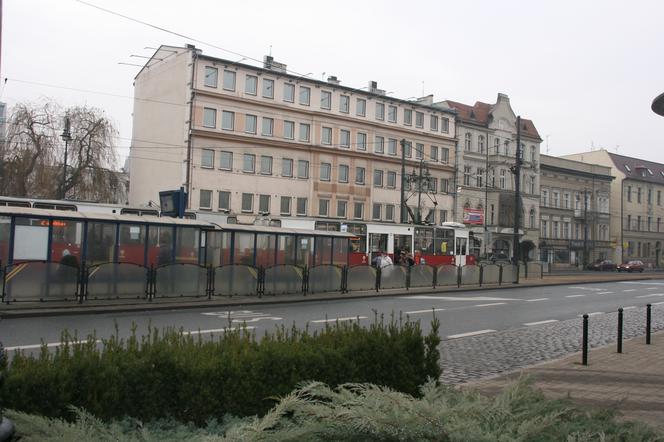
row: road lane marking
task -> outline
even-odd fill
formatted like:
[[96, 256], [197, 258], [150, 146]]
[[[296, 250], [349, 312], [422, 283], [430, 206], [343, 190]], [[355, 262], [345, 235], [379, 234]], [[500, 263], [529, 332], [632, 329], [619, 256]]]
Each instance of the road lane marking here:
[[623, 310], [634, 309], [638, 307], [635, 306], [626, 306], [628, 307], [623, 307]]
[[442, 296], [420, 295], [414, 295], [412, 296], [404, 296], [399, 298], [404, 299], [415, 299], [434, 300], [457, 301], [519, 301], [523, 299], [517, 298], [491, 297], [480, 296], [474, 297], [465, 297], [457, 296], [459, 297]]
[[589, 287], [576, 286], [572, 286], [567, 288], [580, 290], [597, 291], [601, 291], [605, 289]]
[[504, 302], [497, 302], [495, 303], [482, 304], [476, 305], [473, 307], [486, 307], [491, 306], [502, 305], [507, 304]]
[[618, 283], [625, 284], [629, 284], [648, 285], [664, 285], [664, 282], [649, 282], [631, 281], [621, 281]]
[[368, 319], [368, 317], [364, 316], [353, 316], [355, 317], [351, 317], [329, 318], [327, 319], [313, 320], [309, 322], [316, 323], [323, 323], [340, 321], [350, 321], [355, 320]]
[[664, 293], [656, 293], [658, 294], [654, 294], [644, 295], [636, 296], [636, 298], [642, 298], [655, 297], [659, 297], [664, 296]]
[[657, 290], [660, 288], [656, 287], [650, 287], [646, 288], [646, 290]]
[[623, 292], [633, 292], [639, 290], [637, 289], [625, 289], [627, 290], [623, 290]]
[[446, 310], [442, 308], [434, 308], [436, 309], [419, 310], [413, 311], [408, 311], [404, 313], [411, 315], [414, 314], [423, 314], [441, 311], [442, 311]]
[[584, 297], [587, 295], [579, 294], [575, 294], [577, 295], [570, 295], [564, 296], [567, 298]]
[[664, 304], [664, 301], [659, 301], [661, 302], [656, 302], [650, 304], [652, 305], [657, 305]]
[[[225, 332], [229, 330], [241, 330], [241, 328], [233, 328], [225, 327], [227, 328], [213, 329], [197, 330], [193, 330], [183, 331], [182, 333], [183, 335], [206, 334], [221, 333]], [[246, 327], [247, 330], [254, 329], [257, 327]]]
[[549, 298], [538, 298], [534, 299], [529, 299], [525, 301], [527, 302], [537, 302], [542, 301], [549, 300]]
[[[21, 350], [36, 349], [41, 348], [43, 344], [34, 344], [30, 345], [22, 345], [16, 346], [4, 347], [5, 350], [10, 351]], [[63, 342], [53, 342], [51, 343], [47, 343], [45, 347], [57, 347], [65, 345]], [[81, 344], [85, 344], [89, 342], [88, 340], [83, 340], [79, 341], [74, 341], [67, 343], [70, 345]], [[95, 343], [101, 343], [103, 340], [95, 340]]]
[[[604, 314], [604, 312], [592, 312], [587, 314], [589, 316], [594, 316]], [[583, 315], [576, 315], [579, 317], [583, 317]]]
[[256, 322], [260, 320], [268, 320], [279, 321], [284, 319], [280, 317], [253, 317], [255, 318], [247, 319], [232, 319], [233, 324], [234, 323], [245, 323], [243, 322], [249, 323]]
[[615, 292], [610, 291], [607, 291], [603, 292], [598, 292], [597, 294], [601, 295], [608, 294], [612, 294]]
[[523, 324], [526, 326], [533, 326], [550, 323], [558, 322], [558, 320], [552, 319], [548, 320], [544, 320], [535, 322], [525, 323]]
[[488, 329], [486, 330], [482, 330], [471, 332], [452, 335], [447, 336], [448, 339], [453, 339], [465, 337], [474, 336], [482, 334], [495, 332], [497, 330]]

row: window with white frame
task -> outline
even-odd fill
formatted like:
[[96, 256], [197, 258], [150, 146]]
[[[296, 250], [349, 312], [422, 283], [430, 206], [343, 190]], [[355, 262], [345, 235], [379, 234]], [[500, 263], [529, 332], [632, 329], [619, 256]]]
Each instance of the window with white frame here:
[[222, 129], [224, 130], [228, 130], [233, 131], [234, 129], [234, 124], [235, 116], [234, 112], [228, 111], [222, 111]]
[[374, 172], [374, 176], [373, 183], [374, 187], [382, 187], [383, 185], [383, 171], [381, 170], [375, 169]]
[[245, 132], [248, 133], [252, 134], [256, 134], [257, 130], [257, 116], [248, 114], [245, 117]]
[[413, 125], [412, 124], [412, 110], [410, 109], [404, 109], [404, 125], [409, 126]]
[[374, 203], [372, 207], [372, 219], [376, 220], [380, 220], [381, 219], [382, 211], [382, 205], [378, 203]]
[[424, 156], [424, 144], [418, 143], [416, 143], [415, 154], [415, 158], [418, 159], [422, 159]]
[[356, 150], [362, 151], [366, 151], [367, 149], [367, 134], [365, 133], [357, 133], [357, 141]]
[[349, 181], [349, 167], [348, 165], [340, 164], [338, 168], [338, 181], [341, 183], [348, 183]]
[[505, 169], [501, 169], [500, 172], [500, 188], [502, 189], [506, 189], [506, 171]]
[[436, 146], [431, 146], [430, 149], [430, 160], [433, 161], [438, 161], [438, 147]]
[[449, 131], [449, 118], [443, 117], [441, 119], [441, 131], [445, 133], [448, 133]]
[[472, 147], [472, 134], [470, 133], [466, 133], [465, 135], [465, 139], [464, 150], [467, 151], [471, 151]]
[[548, 223], [546, 220], [542, 220], [541, 223], [541, 236], [544, 238], [548, 238]]
[[214, 150], [210, 149], [202, 149], [201, 158], [201, 167], [204, 168], [214, 168]]
[[529, 228], [534, 229], [536, 226], [536, 212], [534, 208], [533, 207], [530, 211], [529, 216]]
[[263, 78], [263, 92], [262, 96], [265, 98], [273, 99], [274, 97], [274, 80], [266, 78]]
[[570, 209], [570, 194], [566, 192], [563, 195], [563, 208], [566, 209]]
[[331, 145], [332, 141], [332, 128], [330, 127], [322, 127], [321, 138], [321, 143], [324, 145]]
[[536, 159], [536, 147], [533, 145], [531, 145], [530, 148], [530, 157], [531, 161], [535, 161]]
[[349, 148], [350, 146], [350, 132], [349, 130], [341, 129], [340, 132], [340, 146], [343, 147]]
[[536, 177], [531, 175], [529, 183], [530, 188], [529, 189], [529, 193], [533, 195], [536, 193]]
[[282, 177], [292, 177], [293, 175], [293, 160], [289, 158], [282, 158]]
[[385, 220], [388, 221], [394, 221], [395, 206], [391, 204], [386, 204], [385, 209]]
[[310, 104], [311, 93], [311, 89], [309, 87], [301, 86], [300, 85], [299, 94], [299, 104], [309, 106]]
[[385, 112], [385, 107], [384, 103], [376, 102], [375, 107], [375, 111], [376, 115], [375, 116], [377, 120], [384, 120]]
[[440, 150], [440, 161], [443, 163], [448, 163], [449, 161], [449, 148], [443, 147], [441, 147]]
[[433, 131], [438, 131], [439, 117], [436, 115], [431, 115], [430, 118], [430, 130]]
[[354, 209], [353, 218], [359, 220], [363, 219], [363, 215], [364, 203], [362, 202], [354, 202]]
[[421, 112], [417, 112], [416, 110], [415, 115], [415, 126], [418, 128], [423, 128], [424, 124], [424, 114]]
[[350, 105], [350, 97], [346, 95], [340, 95], [339, 107], [339, 111], [343, 113], [349, 113]]
[[476, 171], [476, 186], [481, 188], [484, 184], [484, 179], [485, 169], [481, 168], [478, 168]]
[[253, 199], [254, 195], [250, 193], [242, 193], [241, 210], [244, 213], [252, 213], [253, 211]]
[[337, 211], [336, 216], [339, 218], [344, 218], [344, 220], [347, 216], [347, 206], [348, 202], [344, 200], [337, 200]]
[[283, 215], [291, 215], [291, 201], [292, 201], [291, 197], [287, 196], [282, 196], [280, 199], [280, 214]]
[[243, 172], [250, 173], [255, 173], [255, 155], [251, 154], [244, 154], [243, 157]]
[[463, 185], [468, 186], [470, 186], [472, 170], [471, 166], [464, 166], [463, 183]]
[[212, 208], [212, 190], [210, 190], [200, 189], [199, 196], [199, 206], [201, 210], [211, 210]]
[[296, 206], [298, 216], [306, 216], [307, 214], [308, 199], [304, 197], [298, 197], [296, 201], [297, 208]]
[[388, 108], [388, 122], [396, 123], [397, 121], [397, 115], [398, 109], [397, 111], [397, 106], [389, 105]]
[[269, 214], [270, 212], [270, 202], [271, 200], [270, 195], [259, 195], [259, 213], [264, 214]]
[[309, 162], [305, 160], [298, 160], [298, 178], [303, 179], [308, 179], [309, 177]]
[[396, 156], [397, 154], [397, 140], [392, 138], [388, 139], [388, 153], [389, 155]]
[[273, 118], [269, 118], [263, 117], [262, 122], [262, 135], [265, 136], [273, 136], [274, 122]]
[[448, 193], [449, 191], [449, 179], [445, 178], [441, 178], [440, 181], [440, 192], [443, 193]]
[[216, 109], [206, 107], [205, 109], [204, 107], [203, 118], [203, 126], [209, 128], [215, 128], [216, 126], [216, 117], [217, 113]]
[[329, 206], [330, 200], [328, 199], [319, 199], [319, 211], [318, 215], [323, 217], [327, 217], [329, 214]]
[[204, 85], [208, 87], [211, 87], [216, 88], [218, 83], [218, 70], [216, 67], [206, 66], [205, 69]]
[[223, 89], [226, 90], [231, 91], [235, 91], [236, 75], [235, 71], [224, 70], [223, 77]]
[[478, 138], [478, 146], [477, 151], [481, 153], [484, 153], [485, 143], [485, 138], [483, 135], [479, 135]]
[[284, 83], [283, 88], [283, 101], [292, 103], [294, 102], [295, 90], [295, 85], [291, 83]]
[[299, 128], [299, 141], [305, 142], [309, 142], [310, 140], [310, 124], [302, 123], [300, 123]]
[[272, 175], [273, 156], [267, 156], [263, 155], [262, 157], [261, 155], [261, 168], [260, 173], [263, 175]]
[[219, 191], [218, 194], [218, 210], [223, 211], [230, 211], [230, 201], [231, 193], [228, 191]]
[[553, 192], [552, 193], [552, 199], [553, 207], [557, 208], [558, 206], [559, 208], [559, 193], [555, 191]]
[[245, 80], [245, 93], [249, 95], [257, 95], [257, 91], [258, 77], [251, 75], [246, 75]]
[[548, 205], [548, 190], [542, 190], [541, 194], [542, 206], [547, 207]]
[[329, 163], [321, 163], [320, 166], [320, 180], [323, 181], [330, 181], [331, 177], [331, 164]]
[[412, 143], [410, 142], [406, 142], [404, 146], [405, 153], [405, 157], [407, 158], [411, 158], [412, 156]]
[[219, 164], [220, 169], [225, 170], [232, 170], [233, 162], [233, 153], [228, 151], [221, 151], [220, 154], [220, 166]]
[[374, 148], [374, 152], [376, 153], [380, 153], [380, 154], [384, 153], [384, 137], [380, 136], [376, 136], [375, 139]]
[[388, 171], [387, 174], [387, 180], [386, 187], [389, 188], [396, 188], [396, 172], [392, 171]]
[[355, 183], [359, 185], [364, 185], [365, 183], [365, 168], [363, 167], [356, 167], [355, 174]]
[[366, 101], [365, 99], [357, 98], [356, 103], [356, 115], [358, 116], [362, 116], [362, 117], [366, 116]]
[[283, 125], [284, 131], [283, 129], [285, 139], [294, 139], [294, 133], [295, 123], [292, 121], [284, 120]]
[[332, 94], [328, 91], [321, 91], [321, 109], [325, 109], [327, 110], [331, 109]]

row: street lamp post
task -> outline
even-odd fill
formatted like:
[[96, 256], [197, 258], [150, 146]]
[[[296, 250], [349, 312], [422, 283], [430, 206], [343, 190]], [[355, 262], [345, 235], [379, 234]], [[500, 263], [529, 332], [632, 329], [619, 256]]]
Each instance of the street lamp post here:
[[[521, 117], [517, 116], [516, 125], [517, 123], [516, 144], [516, 154], [515, 163], [512, 169], [514, 174], [515, 192], [515, 208], [514, 221], [513, 244], [513, 263], [518, 266], [519, 252], [519, 226], [520, 222], [519, 218], [520, 212], [520, 179], [522, 160], [521, 135]], [[517, 273], [517, 277], [515, 282], [518, 283], [518, 271]]]
[[72, 139], [70, 131], [70, 121], [69, 117], [65, 117], [65, 126], [63, 131], [61, 137], [65, 142], [64, 160], [62, 181], [60, 193], [60, 198], [65, 200], [66, 194], [67, 165], [68, 144]]
[[623, 263], [624, 261], [624, 182], [625, 178], [621, 178], [621, 189], [620, 212], [620, 245], [621, 249], [620, 262]]

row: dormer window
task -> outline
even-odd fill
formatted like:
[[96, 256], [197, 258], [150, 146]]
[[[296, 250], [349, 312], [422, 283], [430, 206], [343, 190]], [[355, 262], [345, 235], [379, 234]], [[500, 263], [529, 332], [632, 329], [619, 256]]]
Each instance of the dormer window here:
[[625, 164], [624, 166], [627, 172], [631, 172], [631, 167], [630, 169], [629, 165]]

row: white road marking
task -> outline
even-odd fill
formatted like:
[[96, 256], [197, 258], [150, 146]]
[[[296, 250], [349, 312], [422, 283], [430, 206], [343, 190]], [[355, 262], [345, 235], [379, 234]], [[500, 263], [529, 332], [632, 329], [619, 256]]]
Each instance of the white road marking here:
[[580, 290], [597, 291], [601, 291], [604, 289], [598, 288], [588, 287], [576, 286], [572, 286], [574, 287], [569, 287], [567, 288]]
[[533, 326], [550, 323], [558, 322], [558, 320], [552, 319], [548, 320], [544, 320], [535, 322], [525, 323], [523, 324], [526, 326]]
[[519, 301], [523, 299], [516, 298], [492, 297], [476, 296], [478, 297], [458, 297], [442, 296], [420, 295], [415, 295], [411, 296], [405, 296], [400, 299], [425, 299], [451, 301]]
[[538, 298], [534, 299], [529, 299], [525, 301], [527, 302], [537, 302], [542, 301], [549, 300], [549, 298]]
[[[604, 312], [592, 312], [587, 314], [588, 316], [592, 316], [604, 314]], [[583, 315], [576, 315], [579, 317], [583, 317]]]
[[660, 288], [656, 287], [650, 287], [646, 288], [646, 290], [657, 290]]
[[362, 316], [356, 316], [354, 317], [350, 317], [332, 318], [316, 320], [309, 321], [315, 323], [323, 323], [341, 321], [350, 321], [360, 319], [368, 319], [368, 317]]
[[[34, 349], [41, 348], [43, 344], [34, 344], [30, 345], [22, 345], [16, 346], [4, 347], [5, 350], [10, 351], [21, 350]], [[65, 344], [62, 342], [53, 342], [45, 344], [48, 347], [59, 347]], [[88, 343], [88, 340], [77, 341], [69, 342], [69, 345], [82, 344]], [[96, 340], [95, 343], [101, 343], [101, 340]]]
[[601, 295], [608, 294], [612, 294], [615, 292], [610, 291], [607, 291], [603, 292], [598, 292], [597, 294]]
[[636, 296], [636, 298], [642, 298], [655, 297], [659, 297], [664, 296], [664, 293], [656, 293], [658, 294], [654, 294], [644, 295]]
[[253, 317], [255, 318], [247, 319], [233, 319], [232, 322], [235, 323], [242, 323], [246, 322], [247, 323], [256, 322], [260, 320], [270, 320], [279, 321], [283, 319], [284, 318], [278, 317]]
[[623, 310], [634, 309], [638, 307], [635, 306], [626, 306], [628, 307], [623, 307]]
[[577, 295], [570, 295], [564, 296], [567, 298], [584, 297], [587, 295], [579, 294], [575, 294]]
[[413, 311], [408, 311], [404, 313], [411, 315], [414, 314], [424, 314], [434, 312], [443, 311], [446, 309], [440, 308], [436, 308], [434, 309], [421, 310]]
[[503, 302], [495, 302], [497, 303], [480, 304], [473, 306], [476, 307], [486, 307], [490, 306], [503, 305], [507, 303]]
[[[182, 333], [185, 335], [202, 334], [206, 334], [221, 333], [225, 332], [229, 330], [238, 330], [238, 328], [230, 328], [225, 328], [217, 329], [195, 330], [183, 331]], [[257, 327], [247, 327], [245, 328], [249, 330], [251, 329], [255, 329]]]
[[633, 292], [639, 290], [637, 289], [625, 289], [627, 290], [623, 290], [623, 292]]
[[202, 313], [202, 315], [212, 316], [216, 316], [220, 317], [225, 318], [231, 317], [231, 319], [236, 318], [243, 318], [264, 317], [269, 315], [267, 313], [257, 312], [246, 310], [240, 310], [236, 311], [226, 311], [210, 312]]
[[651, 303], [651, 305], [657, 305], [664, 304], [664, 301], [660, 301], [660, 302]]
[[[664, 282], [650, 282], [632, 281], [621, 281], [618, 283], [625, 284], [629, 284], [648, 285], [664, 285]], [[652, 289], [654, 288], [650, 288], [648, 289]]]
[[471, 332], [452, 335], [447, 336], [448, 339], [453, 339], [465, 337], [478, 335], [488, 333], [494, 332], [497, 330], [488, 329], [486, 330], [482, 330]]

